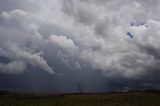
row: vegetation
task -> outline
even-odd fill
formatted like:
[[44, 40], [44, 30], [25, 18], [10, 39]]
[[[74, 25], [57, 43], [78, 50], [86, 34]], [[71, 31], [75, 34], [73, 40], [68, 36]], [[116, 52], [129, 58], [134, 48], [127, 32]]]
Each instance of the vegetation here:
[[158, 92], [134, 92], [112, 93], [94, 94], [59, 94], [47, 95], [37, 94], [39, 95], [33, 94], [22, 94], [10, 93], [9, 95], [7, 91], [6, 94], [1, 92], [2, 93], [0, 97], [0, 106], [160, 106], [160, 93]]

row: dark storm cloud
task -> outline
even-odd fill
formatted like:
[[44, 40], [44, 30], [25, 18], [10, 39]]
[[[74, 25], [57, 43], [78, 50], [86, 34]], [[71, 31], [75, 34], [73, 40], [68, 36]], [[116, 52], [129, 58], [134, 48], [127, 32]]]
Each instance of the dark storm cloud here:
[[[154, 83], [160, 75], [159, 70], [160, 61], [159, 56], [160, 21], [159, 23], [160, 16], [158, 13], [160, 9], [160, 4], [159, 0], [154, 1], [150, 0], [145, 1], [141, 0], [99, 0], [47, 0], [31, 1], [33, 0], [0, 0], [0, 57], [6, 58], [0, 62], [1, 73], [23, 73], [34, 70], [29, 70], [30, 67], [37, 68], [48, 72], [54, 74], [60, 70], [55, 67], [58, 65], [64, 68], [65, 66], [69, 70], [81, 71], [86, 70], [94, 70], [82, 74], [88, 75], [96, 70], [100, 70], [99, 72], [113, 83], [121, 85], [125, 88], [130, 88], [147, 85], [155, 87], [157, 83]], [[134, 83], [130, 85], [128, 81], [133, 81]], [[139, 85], [134, 85], [135, 82], [139, 82]], [[135, 23], [134, 25], [130, 25], [130, 23]], [[123, 81], [123, 83], [117, 81], [119, 80]], [[61, 73], [68, 73], [63, 71]], [[143, 80], [147, 78], [149, 80]], [[5, 60], [10, 60], [6, 62]]]

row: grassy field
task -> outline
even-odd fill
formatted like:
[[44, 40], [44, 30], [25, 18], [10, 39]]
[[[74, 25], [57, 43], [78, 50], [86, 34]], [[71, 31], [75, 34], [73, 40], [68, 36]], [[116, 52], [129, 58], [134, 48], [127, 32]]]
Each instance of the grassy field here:
[[0, 106], [160, 106], [160, 94], [152, 93], [146, 93], [138, 92], [136, 93], [118, 93], [100, 94], [70, 94], [52, 95], [14, 95], [6, 95], [0, 96]]

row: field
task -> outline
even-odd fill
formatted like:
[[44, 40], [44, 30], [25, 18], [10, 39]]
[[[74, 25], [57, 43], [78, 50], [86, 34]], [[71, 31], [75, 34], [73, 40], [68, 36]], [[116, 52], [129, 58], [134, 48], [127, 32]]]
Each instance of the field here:
[[0, 106], [160, 106], [160, 94], [158, 93], [148, 93], [140, 92], [136, 92], [134, 93], [116, 93], [98, 94], [68, 94], [46, 95], [40, 95], [22, 94], [17, 95], [15, 94], [1, 95], [0, 98]]

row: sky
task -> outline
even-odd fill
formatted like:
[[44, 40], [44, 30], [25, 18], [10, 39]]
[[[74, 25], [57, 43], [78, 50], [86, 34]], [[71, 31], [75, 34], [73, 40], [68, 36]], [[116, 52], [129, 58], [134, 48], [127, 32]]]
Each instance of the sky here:
[[160, 89], [160, 13], [160, 0], [0, 0], [0, 89], [3, 90], [20, 91], [43, 92], [77, 92], [77, 83], [83, 83], [85, 92], [104, 92], [116, 90], [148, 89]]

